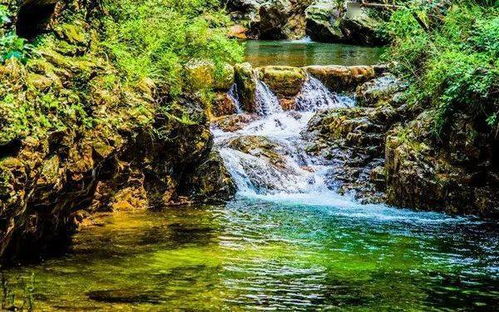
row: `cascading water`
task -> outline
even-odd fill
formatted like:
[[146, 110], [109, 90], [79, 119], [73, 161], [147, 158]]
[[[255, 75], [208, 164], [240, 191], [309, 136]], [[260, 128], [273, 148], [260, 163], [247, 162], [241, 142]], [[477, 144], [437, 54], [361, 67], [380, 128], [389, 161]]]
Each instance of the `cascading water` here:
[[346, 97], [342, 97], [330, 91], [316, 78], [310, 75], [302, 88], [301, 92], [296, 99], [296, 106], [299, 111], [316, 111], [322, 109], [330, 108], [340, 104], [347, 106], [352, 106], [354, 102], [351, 98]]
[[257, 112], [261, 115], [265, 116], [275, 114], [283, 111], [279, 103], [278, 99], [266, 84], [262, 80], [258, 80], [256, 87], [256, 96]]
[[230, 99], [231, 99], [234, 105], [236, 113], [239, 114], [243, 112], [241, 108], [241, 104], [240, 104], [238, 92], [237, 85], [238, 84], [234, 83], [229, 90], [228, 95]]
[[320, 81], [313, 77], [309, 77], [297, 99], [297, 111], [283, 111], [277, 98], [265, 83], [259, 81], [257, 85], [256, 98], [260, 118], [248, 124], [238, 131], [232, 132], [225, 132], [219, 129], [214, 129], [215, 141], [222, 157], [238, 188], [239, 194], [252, 195], [313, 194], [331, 192], [328, 188], [325, 178], [330, 168], [320, 160], [309, 156], [306, 151], [307, 142], [303, 138], [302, 133], [315, 112], [321, 109], [352, 106], [354, 102], [352, 98], [341, 97], [327, 89]]

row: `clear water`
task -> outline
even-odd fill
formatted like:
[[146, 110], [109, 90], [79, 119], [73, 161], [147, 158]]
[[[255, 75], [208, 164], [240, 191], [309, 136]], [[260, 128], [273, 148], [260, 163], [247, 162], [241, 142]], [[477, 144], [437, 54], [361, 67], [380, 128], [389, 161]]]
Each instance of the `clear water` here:
[[334, 44], [313, 42], [308, 40], [292, 41], [261, 41], [251, 40], [246, 42], [246, 60], [254, 66], [279, 65], [298, 66], [298, 67], [312, 65], [329, 65], [333, 64], [340, 65], [373, 65], [379, 63], [381, 55], [385, 49], [378, 47], [366, 47], [342, 44]]
[[360, 206], [341, 198], [327, 200], [321, 205], [303, 204], [311, 200], [305, 196], [282, 198], [240, 198], [223, 206], [183, 207], [157, 212], [143, 212], [116, 214], [102, 217], [99, 225], [86, 228], [76, 235], [72, 251], [62, 258], [49, 260], [40, 265], [6, 271], [10, 285], [22, 297], [21, 282], [33, 273], [35, 277], [34, 303], [36, 311], [362, 311], [497, 311], [499, 306], [499, 236], [497, 224], [434, 213], [415, 212], [379, 206]]
[[[177, 207], [158, 212], [146, 211], [126, 212], [97, 216], [93, 225], [85, 227], [75, 237], [71, 250], [62, 257], [48, 260], [40, 264], [4, 270], [2, 276], [2, 306], [32, 304], [35, 311], [473, 311], [499, 311], [499, 227], [497, 222], [392, 208], [382, 205], [359, 205], [350, 198], [337, 195], [322, 181], [329, 164], [305, 155], [306, 138], [301, 134], [316, 109], [351, 106], [352, 100], [335, 94], [312, 80], [304, 86], [299, 112], [283, 112], [276, 107], [275, 96], [266, 88], [260, 89], [262, 116], [237, 132], [228, 133], [214, 128], [216, 143], [239, 188], [238, 198], [224, 205]], [[275, 155], [254, 148], [247, 153], [232, 149], [228, 144], [230, 140], [256, 136], [269, 142], [275, 147]], [[278, 166], [272, 160], [272, 155], [282, 158]]]

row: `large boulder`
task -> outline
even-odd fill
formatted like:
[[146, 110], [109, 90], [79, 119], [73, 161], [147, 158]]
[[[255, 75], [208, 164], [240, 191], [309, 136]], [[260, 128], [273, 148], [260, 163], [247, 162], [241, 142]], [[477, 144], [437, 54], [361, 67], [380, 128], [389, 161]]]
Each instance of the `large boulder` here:
[[306, 34], [311, 37], [312, 40], [322, 42], [343, 42], [345, 39], [337, 21], [341, 14], [341, 13], [336, 4], [332, 1], [318, 1], [306, 9]]
[[319, 0], [306, 9], [306, 17], [307, 33], [313, 40], [323, 42], [331, 42], [346, 43], [366, 45], [381, 45], [386, 43], [377, 31], [380, 25], [380, 20], [373, 18], [369, 9], [361, 7], [360, 4], [350, 1], [345, 6], [339, 2]]
[[278, 40], [279, 39], [298, 39], [305, 36], [305, 17], [304, 12], [306, 8], [311, 2], [311, 0], [279, 0], [257, 1], [246, 1], [236, 0], [234, 3], [228, 6], [232, 13], [233, 19], [237, 22], [242, 24], [250, 29], [249, 36], [254, 38]]
[[277, 95], [281, 97], [293, 97], [297, 95], [301, 90], [306, 80], [307, 76], [306, 72], [301, 68], [297, 67], [285, 66], [266, 66], [258, 69], [260, 78], [270, 87], [273, 92]]
[[195, 59], [190, 61], [185, 67], [185, 77], [187, 85], [191, 87], [192, 91], [207, 89], [212, 89], [222, 91], [228, 91], [234, 83], [234, 67], [229, 64], [224, 64], [221, 70], [217, 71], [214, 63], [206, 60]]

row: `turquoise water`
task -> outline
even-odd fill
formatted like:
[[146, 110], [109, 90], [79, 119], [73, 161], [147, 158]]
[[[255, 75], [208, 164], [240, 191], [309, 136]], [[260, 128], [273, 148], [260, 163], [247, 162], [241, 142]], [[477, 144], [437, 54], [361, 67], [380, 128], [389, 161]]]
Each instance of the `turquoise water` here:
[[[25, 267], [4, 272], [9, 290], [16, 293], [19, 305], [26, 293], [24, 284], [33, 285], [32, 296], [35, 310], [46, 311], [254, 311], [258, 310], [281, 311], [497, 311], [499, 306], [499, 236], [497, 224], [475, 219], [457, 218], [441, 214], [392, 209], [384, 206], [360, 206], [345, 199], [332, 198], [319, 204], [305, 205], [311, 198], [290, 198], [269, 197], [264, 199], [254, 198], [240, 198], [225, 205], [173, 208], [158, 212], [128, 212], [101, 216], [93, 226], [87, 227], [77, 234], [71, 251], [62, 258], [48, 260], [39, 265]], [[28, 283], [32, 275], [35, 283]]]
[[296, 66], [321, 65], [373, 65], [378, 63], [385, 48], [375, 47], [369, 47], [340, 44], [334, 44], [313, 42], [308, 40], [292, 41], [261, 41], [251, 40], [246, 42], [246, 61], [250, 62], [253, 66], [280, 65]]

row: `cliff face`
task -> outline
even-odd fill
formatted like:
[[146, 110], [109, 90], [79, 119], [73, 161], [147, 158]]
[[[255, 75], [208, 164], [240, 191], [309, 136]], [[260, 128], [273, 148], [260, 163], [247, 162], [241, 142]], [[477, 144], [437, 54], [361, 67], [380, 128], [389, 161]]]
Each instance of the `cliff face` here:
[[51, 33], [35, 49], [31, 58], [25, 62], [13, 57], [0, 66], [0, 192], [0, 255], [3, 259], [33, 257], [63, 246], [86, 213], [99, 210], [152, 208], [198, 200], [222, 199], [230, 197], [234, 191], [230, 179], [221, 164], [215, 180], [205, 168], [207, 162], [215, 166], [218, 160], [211, 155], [212, 138], [205, 113], [198, 98], [186, 96], [175, 104], [165, 104], [165, 91], [146, 78], [133, 86], [120, 80], [119, 69], [97, 51], [99, 36], [97, 29], [99, 22], [92, 17], [106, 14], [92, 1], [59, 3], [55, 8], [48, 31], [46, 20], [29, 29]]

